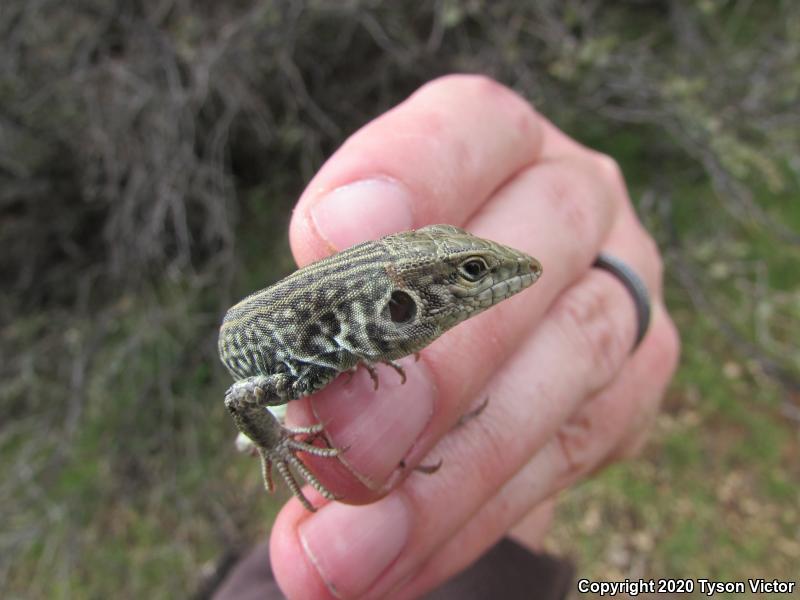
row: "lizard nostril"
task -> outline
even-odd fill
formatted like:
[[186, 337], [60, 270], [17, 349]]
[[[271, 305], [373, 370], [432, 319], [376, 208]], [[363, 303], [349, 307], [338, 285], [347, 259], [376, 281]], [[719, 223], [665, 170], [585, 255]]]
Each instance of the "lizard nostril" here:
[[526, 257], [527, 267], [529, 272], [537, 276], [541, 274], [542, 270], [541, 263], [537, 260], [531, 257]]

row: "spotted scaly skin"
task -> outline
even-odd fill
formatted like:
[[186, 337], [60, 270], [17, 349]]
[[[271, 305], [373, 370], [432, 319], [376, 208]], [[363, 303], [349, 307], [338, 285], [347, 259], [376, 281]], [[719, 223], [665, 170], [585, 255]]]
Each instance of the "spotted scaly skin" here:
[[219, 356], [236, 381], [226, 392], [225, 403], [240, 431], [250, 439], [261, 458], [266, 489], [273, 491], [271, 467], [275, 466], [308, 511], [316, 510], [302, 493], [290, 469], [290, 465], [326, 498], [335, 499], [297, 456], [300, 451], [320, 456], [336, 457], [338, 449], [312, 445], [323, 432], [322, 424], [301, 428], [284, 427], [279, 409], [288, 402], [311, 394], [327, 386], [337, 375], [365, 365], [378, 388], [374, 365], [381, 362], [392, 366], [405, 381], [403, 369], [394, 360], [420, 351], [448, 329], [532, 285], [543, 272], [539, 262], [525, 253], [475, 236], [452, 225], [433, 225], [360, 244], [298, 270], [272, 286], [248, 296], [228, 310], [222, 324], [219, 339]]

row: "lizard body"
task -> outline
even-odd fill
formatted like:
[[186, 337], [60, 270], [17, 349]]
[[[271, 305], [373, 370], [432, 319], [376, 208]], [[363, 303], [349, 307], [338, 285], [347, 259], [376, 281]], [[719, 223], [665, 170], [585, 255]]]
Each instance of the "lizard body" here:
[[221, 326], [219, 340], [219, 356], [236, 381], [226, 393], [225, 403], [238, 427], [253, 443], [261, 457], [266, 488], [272, 492], [271, 466], [275, 466], [307, 509], [315, 510], [302, 493], [289, 468], [293, 467], [326, 498], [335, 498], [295, 455], [300, 451], [322, 456], [336, 456], [340, 450], [309, 443], [324, 431], [321, 424], [303, 428], [288, 428], [269, 410], [321, 390], [339, 374], [364, 364], [378, 387], [373, 364], [388, 363], [405, 379], [402, 367], [393, 361], [419, 351], [451, 327], [533, 284], [541, 274], [541, 264], [526, 254], [494, 242], [476, 237], [452, 225], [433, 225], [363, 243], [306, 266], [268, 288], [250, 295], [229, 309]]

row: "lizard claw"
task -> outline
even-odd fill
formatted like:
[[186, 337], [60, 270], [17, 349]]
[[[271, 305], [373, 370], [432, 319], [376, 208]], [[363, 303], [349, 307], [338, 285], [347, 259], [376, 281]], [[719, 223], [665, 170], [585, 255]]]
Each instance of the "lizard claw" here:
[[406, 379], [407, 379], [405, 371], [403, 367], [399, 363], [392, 361], [382, 361], [387, 365], [391, 367], [398, 373], [401, 378], [401, 385], [406, 383]]
[[376, 369], [369, 363], [365, 362], [361, 364], [363, 364], [373, 382], [374, 390], [377, 391], [379, 387], [379, 380]]
[[455, 426], [456, 428], [462, 426], [473, 419], [477, 417], [485, 410], [489, 403], [489, 397], [487, 396], [479, 406], [466, 413], [462, 414], [459, 418]]
[[[360, 364], [366, 369], [373, 383], [374, 389], [377, 391], [379, 387], [379, 377], [373, 363], [363, 360]], [[399, 363], [392, 361], [379, 361], [393, 368], [398, 373], [401, 378], [401, 384], [406, 383], [406, 374], [404, 368]], [[352, 374], [358, 367], [354, 367], [348, 371], [348, 380], [344, 383], [348, 384], [352, 378]]]
[[420, 464], [413, 468], [416, 471], [428, 475], [436, 473], [440, 469], [443, 464], [443, 459], [440, 458], [438, 462], [433, 464], [428, 465], [424, 465]]

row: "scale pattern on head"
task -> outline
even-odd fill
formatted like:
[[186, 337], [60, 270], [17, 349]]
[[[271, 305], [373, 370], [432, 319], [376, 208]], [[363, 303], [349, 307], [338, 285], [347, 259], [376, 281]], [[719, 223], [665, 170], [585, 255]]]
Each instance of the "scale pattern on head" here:
[[[388, 354], [398, 351], [399, 357], [421, 349], [451, 327], [515, 294], [535, 282], [541, 274], [541, 265], [529, 255], [504, 245], [477, 237], [453, 225], [433, 225], [415, 231], [386, 237], [382, 241], [394, 258], [387, 267], [387, 274], [393, 285], [379, 321], [383, 327], [379, 338], [387, 345], [382, 350]], [[408, 316], [407, 320], [392, 317], [393, 308], [396, 317]]]
[[373, 242], [365, 242], [305, 267], [273, 285], [242, 300], [228, 311], [222, 324], [219, 341], [220, 356], [236, 379], [286, 372], [301, 395], [323, 387], [333, 376], [358, 364], [393, 360], [420, 350], [451, 327], [531, 285], [541, 275], [541, 265], [532, 257], [506, 246], [477, 237], [452, 225], [432, 225], [421, 229], [394, 234]]

